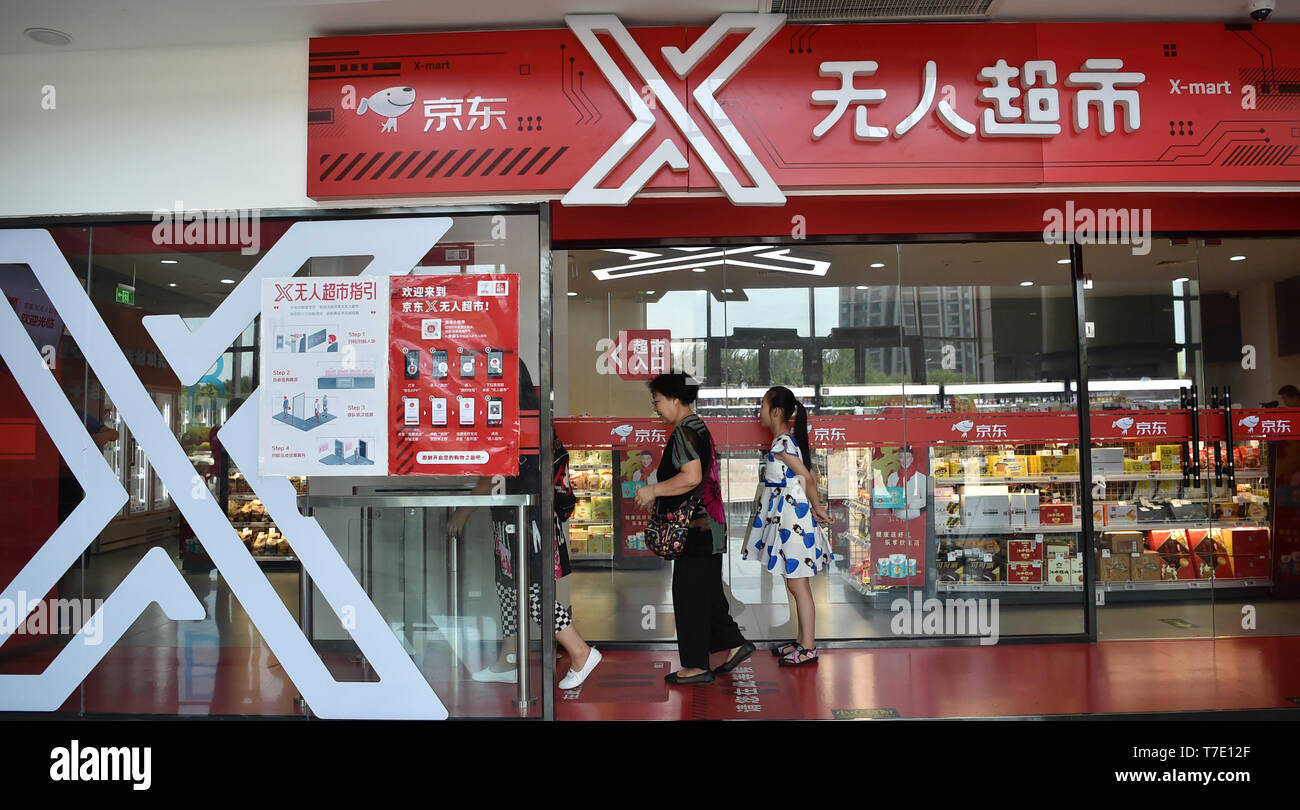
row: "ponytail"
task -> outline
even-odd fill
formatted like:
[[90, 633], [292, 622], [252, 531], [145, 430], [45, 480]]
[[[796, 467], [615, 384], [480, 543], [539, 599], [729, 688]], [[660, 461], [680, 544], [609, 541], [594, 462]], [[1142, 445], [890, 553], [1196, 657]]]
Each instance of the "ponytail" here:
[[796, 401], [796, 413], [794, 430], [793, 434], [802, 455], [804, 463], [811, 470], [812, 463], [807, 426], [808, 422], [806, 407], [801, 403]]
[[808, 421], [806, 407], [797, 400], [791, 390], [783, 386], [773, 386], [766, 395], [770, 407], [781, 411], [787, 422], [793, 417], [794, 427], [792, 433], [803, 459], [805, 465], [811, 465], [811, 455], [807, 427]]

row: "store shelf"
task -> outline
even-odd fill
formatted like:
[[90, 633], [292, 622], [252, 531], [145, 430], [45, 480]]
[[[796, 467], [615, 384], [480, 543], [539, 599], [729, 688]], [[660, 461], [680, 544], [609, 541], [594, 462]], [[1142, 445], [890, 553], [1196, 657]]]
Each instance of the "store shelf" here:
[[299, 562], [298, 557], [291, 555], [261, 555], [253, 553], [252, 557], [259, 563], [284, 563]]
[[1030, 527], [995, 527], [983, 528], [961, 527], [936, 527], [936, 536], [962, 536], [986, 534], [1037, 534], [1076, 533], [1081, 531], [1081, 525], [1076, 523], [1071, 525], [1046, 525]]
[[587, 526], [591, 525], [610, 526], [614, 523], [612, 519], [607, 519], [605, 520], [572, 520], [568, 522], [568, 525], [573, 526]]
[[1030, 593], [1040, 592], [1049, 593], [1083, 593], [1084, 585], [1050, 585], [1039, 583], [1018, 583], [998, 582], [996, 583], [938, 583], [936, 587], [938, 593], [953, 593], [999, 591]]
[[612, 490], [575, 490], [574, 493], [577, 498], [603, 497], [612, 497]]
[[250, 528], [263, 528], [274, 527], [276, 524], [272, 521], [242, 521], [236, 522], [232, 520], [232, 525], [235, 529]]
[[1209, 579], [1098, 583], [1098, 587], [1104, 587], [1105, 592], [1151, 592], [1174, 591], [1198, 591], [1273, 587], [1272, 580], [1253, 578], [1223, 578], [1221, 579]]
[[600, 552], [598, 553], [584, 553], [570, 554], [568, 558], [572, 561], [599, 560], [610, 560], [614, 557], [612, 552]]
[[1235, 521], [1213, 520], [1206, 518], [1194, 518], [1181, 520], [1144, 522], [1124, 525], [1101, 525], [1093, 527], [1098, 531], [1104, 532], [1166, 530], [1173, 529], [1187, 529], [1191, 530], [1202, 529], [1208, 526], [1214, 528], [1268, 528], [1269, 524], [1265, 522], [1251, 521]]
[[260, 499], [260, 496], [250, 493], [233, 493], [229, 495], [229, 500], [236, 501], [244, 501]]
[[598, 470], [612, 475], [612, 468], [610, 464], [573, 464], [569, 465], [569, 470]]
[[854, 499], [845, 500], [845, 505], [849, 510], [869, 517], [871, 514], [871, 508], [870, 504]]

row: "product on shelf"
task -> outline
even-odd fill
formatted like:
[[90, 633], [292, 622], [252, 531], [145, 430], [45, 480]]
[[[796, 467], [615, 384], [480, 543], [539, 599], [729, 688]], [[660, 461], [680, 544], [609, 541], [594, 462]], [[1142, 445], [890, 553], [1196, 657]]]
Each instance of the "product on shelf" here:
[[969, 528], [999, 528], [1011, 526], [1010, 509], [1010, 494], [1007, 486], [968, 486], [962, 496], [961, 514], [963, 526]]
[[1099, 550], [1098, 555], [1099, 564], [1098, 568], [1103, 582], [1125, 582], [1132, 580], [1132, 569], [1135, 555], [1128, 553], [1116, 553]]
[[1074, 521], [1074, 504], [1044, 503], [1040, 505], [1040, 520], [1042, 525], [1071, 525]]
[[1164, 578], [1163, 571], [1165, 565], [1161, 554], [1153, 551], [1143, 550], [1140, 554], [1132, 558], [1132, 574], [1131, 579], [1136, 582], [1143, 582], [1160, 581]]
[[1230, 551], [1225, 543], [1222, 530], [1218, 529], [1210, 529], [1190, 532], [1190, 541], [1197, 566], [1197, 573], [1202, 579], [1234, 577], [1230, 559]]
[[1023, 562], [1008, 562], [1007, 582], [1014, 584], [1033, 584], [1042, 582], [1044, 570], [1042, 560]]
[[1183, 530], [1159, 530], [1150, 532], [1148, 540], [1148, 548], [1161, 554], [1165, 573], [1163, 578], [1185, 580], [1197, 578], [1197, 571], [1192, 562], [1191, 548], [1188, 544], [1187, 532]]

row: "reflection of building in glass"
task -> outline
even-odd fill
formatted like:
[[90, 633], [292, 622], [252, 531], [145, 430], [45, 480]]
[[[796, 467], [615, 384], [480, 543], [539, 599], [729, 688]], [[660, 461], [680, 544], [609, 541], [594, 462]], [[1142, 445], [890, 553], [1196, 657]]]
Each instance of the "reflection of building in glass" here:
[[[976, 305], [975, 288], [970, 286], [905, 288], [881, 285], [866, 289], [840, 288], [840, 327], [873, 327], [902, 325], [905, 335], [920, 335], [924, 342], [927, 373], [943, 369], [944, 345], [955, 347], [955, 367], [949, 370], [963, 377], [977, 375], [976, 324]], [[872, 348], [867, 351], [867, 368], [887, 375], [906, 375], [911, 373], [908, 353], [895, 348]]]

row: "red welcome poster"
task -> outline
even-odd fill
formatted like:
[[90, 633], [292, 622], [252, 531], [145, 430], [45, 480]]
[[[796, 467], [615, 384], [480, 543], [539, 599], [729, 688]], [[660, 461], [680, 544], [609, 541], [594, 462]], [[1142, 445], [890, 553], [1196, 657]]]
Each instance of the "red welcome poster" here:
[[513, 274], [399, 275], [391, 278], [389, 373], [390, 399], [390, 475], [517, 475], [519, 464], [520, 434], [518, 330], [518, 276]]

